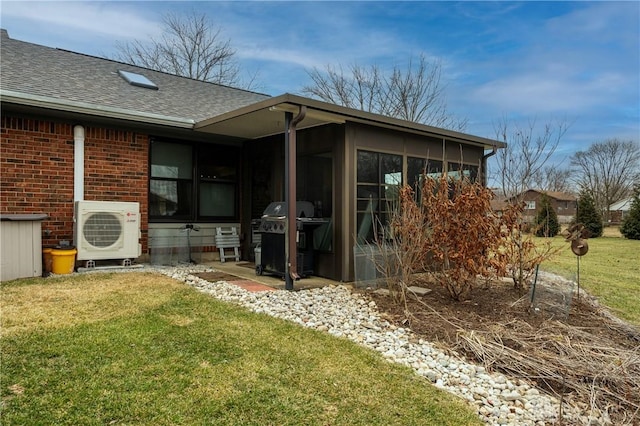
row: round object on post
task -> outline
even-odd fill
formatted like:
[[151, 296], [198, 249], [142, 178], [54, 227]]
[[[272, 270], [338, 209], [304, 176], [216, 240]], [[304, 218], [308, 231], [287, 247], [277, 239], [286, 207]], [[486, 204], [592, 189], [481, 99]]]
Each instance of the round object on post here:
[[571, 249], [574, 254], [578, 256], [582, 256], [586, 254], [588, 252], [589, 248], [588, 244], [586, 240], [581, 238], [572, 241], [571, 244]]

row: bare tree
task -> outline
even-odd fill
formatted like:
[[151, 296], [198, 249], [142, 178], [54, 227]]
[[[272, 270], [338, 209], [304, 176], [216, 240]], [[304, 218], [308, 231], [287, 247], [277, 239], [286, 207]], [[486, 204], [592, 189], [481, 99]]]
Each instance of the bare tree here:
[[231, 46], [230, 41], [222, 38], [221, 30], [215, 27], [205, 14], [198, 14], [193, 11], [183, 15], [169, 13], [163, 16], [163, 30], [160, 38], [151, 38], [146, 41], [136, 40], [124, 43], [116, 42], [117, 53], [114, 59], [135, 65], [199, 80], [232, 86], [242, 86], [248, 89], [253, 83], [253, 77], [246, 83], [240, 81], [240, 69], [235, 59], [235, 51]]
[[537, 171], [532, 177], [532, 181], [536, 188], [545, 191], [552, 191], [569, 193], [573, 192], [571, 173], [572, 173], [570, 169], [562, 169], [557, 166], [546, 166], [542, 169]]
[[530, 121], [527, 127], [523, 127], [510, 123], [508, 119], [504, 118], [495, 125], [496, 138], [507, 143], [507, 147], [498, 151], [496, 156], [497, 166], [497, 177], [504, 196], [510, 198], [522, 193], [536, 184], [536, 178], [544, 171], [544, 167], [552, 156], [569, 127], [568, 122], [559, 120], [555, 123], [547, 123], [541, 128], [537, 128], [535, 120]]
[[325, 71], [316, 68], [307, 72], [313, 83], [302, 88], [302, 93], [331, 103], [411, 121], [454, 130], [465, 130], [467, 119], [458, 119], [448, 112], [444, 96], [444, 86], [441, 82], [442, 67], [440, 62], [429, 62], [422, 54], [418, 61], [410, 60], [406, 69], [395, 66], [389, 74], [385, 74], [377, 64], [366, 67], [354, 64], [346, 72], [341, 65], [337, 68], [327, 64]]
[[640, 181], [640, 144], [632, 141], [623, 141], [616, 139], [610, 139], [603, 142], [594, 143], [585, 151], [578, 151], [571, 158], [570, 163], [575, 169], [577, 176], [576, 181], [580, 187], [591, 194], [597, 207], [603, 214], [605, 220], [609, 220], [610, 214], [609, 209], [611, 205], [632, 195], [634, 184]]
[[519, 196], [536, 184], [540, 182], [540, 177], [545, 170], [545, 166], [552, 156], [569, 126], [566, 121], [559, 120], [554, 123], [545, 123], [542, 128], [536, 127], [536, 120], [530, 120], [527, 127], [517, 126], [505, 117], [495, 125], [496, 139], [507, 143], [506, 147], [497, 151], [497, 178], [502, 190], [502, 195], [506, 197], [508, 206], [503, 213], [508, 235], [505, 251], [501, 254], [509, 265], [509, 270], [516, 288], [522, 288], [531, 276], [531, 272], [537, 264], [552, 254], [551, 246], [547, 244], [540, 252], [532, 240], [532, 234], [527, 233], [522, 214], [524, 203]]

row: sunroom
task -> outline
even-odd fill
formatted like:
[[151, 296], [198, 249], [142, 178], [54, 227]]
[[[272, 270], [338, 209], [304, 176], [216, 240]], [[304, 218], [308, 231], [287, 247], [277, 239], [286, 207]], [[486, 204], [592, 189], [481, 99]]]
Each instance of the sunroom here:
[[[484, 179], [487, 157], [502, 145], [496, 141], [342, 107], [286, 93], [195, 124], [195, 133], [202, 135], [202, 142], [186, 144], [182, 141], [152, 140], [150, 151], [150, 194], [149, 207], [150, 249], [153, 254], [154, 230], [191, 222], [232, 225], [241, 229], [243, 260], [252, 261], [256, 238], [256, 225], [270, 202], [294, 200], [312, 203], [314, 217], [324, 219], [323, 225], [314, 231], [314, 275], [344, 282], [354, 281], [354, 246], [372, 238], [372, 215], [383, 220], [387, 212], [389, 187], [405, 183], [414, 184], [424, 169], [431, 173], [463, 173], [473, 178]], [[299, 235], [285, 237], [289, 256], [298, 251]]]

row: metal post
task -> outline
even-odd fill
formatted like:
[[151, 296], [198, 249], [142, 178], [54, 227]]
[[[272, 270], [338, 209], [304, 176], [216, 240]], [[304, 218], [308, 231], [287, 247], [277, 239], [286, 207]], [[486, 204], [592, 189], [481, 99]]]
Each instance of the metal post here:
[[[293, 205], [289, 195], [291, 195], [289, 190], [290, 184], [290, 147], [291, 143], [290, 136], [290, 126], [293, 115], [291, 112], [285, 112], [285, 178], [284, 199], [287, 206]], [[287, 219], [285, 227], [285, 268], [284, 272], [285, 284], [285, 290], [294, 290], [293, 279], [290, 273], [290, 263], [289, 258], [290, 250], [289, 237], [291, 230], [289, 226], [289, 222], [290, 208], [288, 206], [287, 214]], [[295, 203], [295, 195], [294, 197], [293, 203]], [[295, 227], [293, 229], [295, 232]]]
[[576, 256], [577, 258], [577, 298], [579, 301], [580, 295], [580, 256]]
[[296, 180], [297, 151], [296, 140], [296, 126], [305, 118], [307, 110], [306, 106], [300, 106], [299, 112], [294, 118], [290, 112], [285, 112], [285, 201], [287, 205], [287, 220], [285, 228], [285, 256], [286, 260], [285, 271], [285, 289], [289, 290], [293, 290], [293, 281], [299, 278], [297, 271], [297, 239], [296, 216], [297, 199], [296, 194], [297, 185]]
[[530, 303], [530, 305], [533, 305], [535, 300], [535, 295], [537, 282], [539, 270], [539, 264], [536, 264], [534, 280], [532, 288]]

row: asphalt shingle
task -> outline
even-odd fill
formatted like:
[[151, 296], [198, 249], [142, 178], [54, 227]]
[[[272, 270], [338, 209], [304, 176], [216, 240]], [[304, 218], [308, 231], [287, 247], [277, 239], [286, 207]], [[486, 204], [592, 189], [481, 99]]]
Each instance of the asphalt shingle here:
[[[101, 107], [119, 108], [197, 121], [216, 116], [270, 98], [266, 95], [200, 81], [134, 66], [111, 60], [11, 39], [6, 31], [2, 29], [0, 48], [0, 87], [5, 90], [69, 101], [83, 102]], [[117, 73], [119, 69], [143, 75], [158, 86], [158, 90], [132, 86]]]

